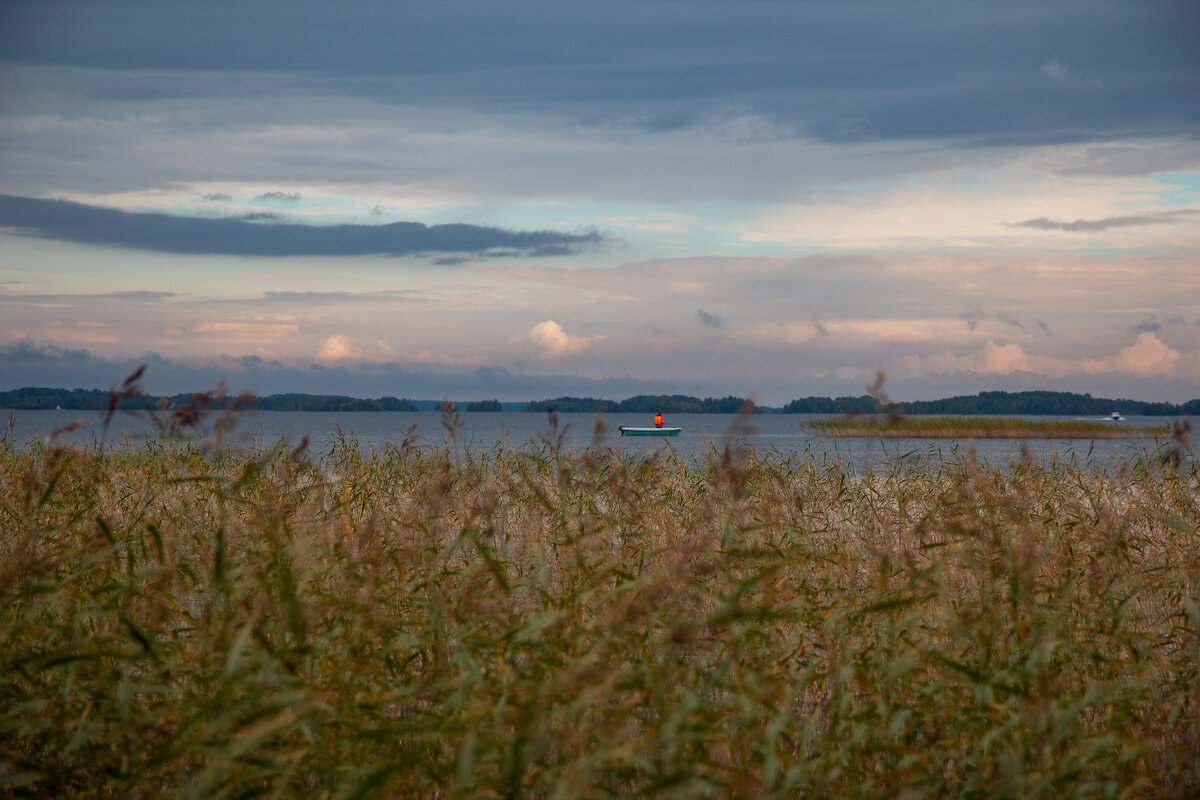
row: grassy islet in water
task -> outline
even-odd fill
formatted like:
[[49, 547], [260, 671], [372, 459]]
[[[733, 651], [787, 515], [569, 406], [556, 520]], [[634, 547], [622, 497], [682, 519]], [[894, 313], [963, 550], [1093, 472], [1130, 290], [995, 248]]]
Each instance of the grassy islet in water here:
[[1016, 418], [945, 416], [923, 417], [912, 416], [892, 419], [866, 416], [834, 417], [808, 422], [809, 428], [819, 435], [839, 437], [929, 438], [1088, 439], [1107, 439], [1130, 438], [1168, 433], [1166, 428], [1135, 428], [1116, 426], [1111, 423], [1082, 420], [1031, 420]]

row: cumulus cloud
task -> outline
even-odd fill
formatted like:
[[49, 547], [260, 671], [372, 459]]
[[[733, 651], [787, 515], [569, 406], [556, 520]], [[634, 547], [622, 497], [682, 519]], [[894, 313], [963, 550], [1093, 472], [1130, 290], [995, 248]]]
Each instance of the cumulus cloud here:
[[906, 376], [950, 375], [961, 372], [1001, 375], [1010, 375], [1021, 372], [1056, 378], [1073, 375], [1094, 375], [1108, 373], [1122, 373], [1133, 376], [1198, 378], [1197, 368], [1200, 363], [1200, 352], [1185, 354], [1161, 341], [1152, 331], [1139, 334], [1134, 343], [1113, 354], [1097, 358], [1074, 359], [1032, 354], [1016, 343], [998, 344], [989, 338], [981, 348], [961, 356], [948, 350], [932, 354], [908, 356], [898, 360], [897, 366]]
[[[332, 334], [321, 340], [312, 359], [318, 364], [323, 365], [339, 364], [351, 361], [364, 365], [383, 363], [395, 357], [395, 350], [383, 340], [378, 338], [359, 343], [344, 334]], [[470, 364], [475, 362], [469, 361], [448, 361], [444, 363]], [[418, 357], [409, 360], [419, 363], [429, 363]]]
[[534, 326], [530, 331], [530, 338], [542, 348], [541, 357], [546, 358], [555, 358], [576, 353], [582, 350], [591, 340], [587, 337], [569, 335], [555, 320], [547, 320]]
[[1154, 332], [1144, 332], [1139, 334], [1134, 344], [1122, 349], [1116, 354], [1096, 362], [1087, 361], [1088, 371], [1121, 371], [1146, 376], [1169, 376], [1175, 374], [1176, 368], [1181, 360], [1181, 353], [1159, 340]]
[[322, 364], [331, 364], [345, 359], [356, 358], [361, 355], [361, 350], [353, 346], [348, 336], [335, 334], [327, 337], [321, 341], [314, 356], [316, 362]]
[[936, 375], [950, 375], [962, 372], [969, 372], [999, 375], [1009, 375], [1019, 372], [1042, 372], [1046, 374], [1061, 374], [1062, 366], [1053, 359], [1031, 357], [1020, 344], [1013, 343], [997, 345], [990, 337], [979, 349], [963, 356], [948, 350], [926, 355], [903, 357], [896, 364], [902, 373], [909, 376], [920, 377]]
[[999, 345], [989, 338], [980, 349], [970, 356], [960, 359], [943, 362], [948, 366], [952, 364], [970, 371], [1006, 375], [1016, 372], [1037, 371], [1039, 365], [1036, 359], [1027, 354], [1021, 345], [1013, 343]]

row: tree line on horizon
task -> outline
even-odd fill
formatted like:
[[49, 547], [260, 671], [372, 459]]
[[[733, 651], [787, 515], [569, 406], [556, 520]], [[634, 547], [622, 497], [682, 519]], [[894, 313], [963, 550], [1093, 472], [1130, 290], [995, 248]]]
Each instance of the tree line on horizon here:
[[[640, 395], [619, 401], [587, 397], [566, 396], [531, 402], [524, 407], [525, 412], [588, 413], [737, 413], [744, 409], [753, 413], [830, 414], [903, 413], [917, 415], [1107, 415], [1116, 410], [1124, 414], [1151, 416], [1200, 416], [1200, 398], [1179, 404], [1093, 397], [1089, 394], [1037, 390], [1020, 392], [988, 391], [933, 400], [895, 402], [883, 406], [872, 394], [839, 397], [815, 396], [794, 399], [779, 409], [762, 409], [748, 399], [734, 396], [702, 399], [686, 395]], [[335, 395], [283, 393], [240, 401], [243, 408], [268, 411], [395, 411], [412, 412], [439, 406], [431, 401], [413, 401], [389, 396], [372, 399]], [[54, 409], [103, 411], [109, 409], [110, 391], [95, 389], [60, 389], [40, 387], [28, 387], [0, 392], [0, 408], [19, 410]], [[463, 403], [467, 412], [502, 411], [504, 406], [497, 399]], [[120, 409], [138, 409], [161, 402], [159, 397], [131, 397], [121, 400]], [[178, 406], [195, 399], [193, 394], [178, 394], [165, 397], [168, 406]], [[221, 409], [234, 399], [229, 396], [217, 399], [213, 407]]]
[[[1127, 414], [1151, 416], [1170, 415], [1200, 415], [1200, 398], [1178, 404], [1092, 397], [1088, 394], [1036, 390], [1019, 392], [991, 391], [927, 401], [909, 401], [881, 404], [878, 398], [869, 394], [839, 397], [813, 396], [792, 400], [774, 413], [797, 414], [861, 414], [897, 412], [916, 415], [942, 414], [953, 415], [1107, 415], [1115, 411]], [[525, 411], [587, 412], [626, 413], [734, 413], [746, 408], [758, 414], [764, 411], [745, 398], [732, 397], [700, 399], [682, 395], [642, 395], [619, 402], [594, 398], [562, 397], [529, 403]]]
[[[242, 408], [268, 411], [325, 411], [346, 412], [369, 411], [393, 411], [414, 412], [419, 409], [410, 401], [393, 397], [368, 399], [337, 395], [317, 395], [298, 393], [283, 393], [238, 401]], [[111, 391], [96, 389], [59, 389], [39, 387], [27, 387], [19, 389], [0, 392], [0, 408], [19, 410], [53, 409], [103, 411], [109, 410]], [[118, 407], [125, 410], [141, 409], [158, 404], [163, 398], [147, 396], [143, 397], [127, 397], [121, 400]], [[197, 395], [184, 393], [164, 397], [169, 406], [178, 406], [192, 401]], [[214, 401], [213, 408], [221, 410], [236, 398], [227, 395]]]

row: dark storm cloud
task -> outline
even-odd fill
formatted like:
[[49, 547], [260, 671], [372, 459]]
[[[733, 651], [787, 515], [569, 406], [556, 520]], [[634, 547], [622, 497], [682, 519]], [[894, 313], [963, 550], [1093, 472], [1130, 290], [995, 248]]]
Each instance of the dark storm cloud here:
[[135, 85], [138, 98], [169, 97], [183, 75], [279, 75], [290, 92], [357, 94], [381, 101], [521, 112], [551, 106], [582, 121], [665, 132], [701, 123], [732, 108], [774, 119], [801, 134], [833, 140], [939, 138], [991, 143], [1078, 140], [1141, 132], [1194, 134], [1200, 121], [1200, 6], [1193, 2], [1140, 3], [1021, 0], [983, 4], [924, 2], [830, 3], [621, 2], [587, 3], [400, 2], [346, 7], [309, 0], [288, 3], [217, 0], [200, 5], [138, 2], [76, 3], [6, 3], [0, 13], [0, 49], [11, 62], [130, 71], [119, 91]]
[[1070, 222], [1058, 221], [1043, 217], [1015, 223], [1006, 223], [1007, 227], [1086, 233], [1103, 232], [1114, 228], [1133, 227], [1176, 223], [1186, 217], [1200, 213], [1198, 209], [1180, 209], [1162, 213], [1104, 218], [1095, 220], [1076, 219]]
[[428, 226], [413, 222], [400, 222], [377, 226], [359, 225], [311, 226], [295, 224], [261, 224], [238, 219], [204, 219], [145, 213], [130, 213], [69, 202], [0, 195], [0, 225], [30, 236], [81, 243], [174, 253], [254, 256], [365, 255], [405, 256], [438, 253], [468, 253], [491, 256], [495, 254], [529, 256], [562, 255], [603, 244], [605, 237], [597, 232], [571, 234], [548, 231], [514, 231], [462, 224]]
[[696, 316], [697, 320], [703, 325], [710, 328], [719, 329], [723, 327], [725, 322], [724, 319], [715, 313], [711, 313], [703, 309], [698, 309]]

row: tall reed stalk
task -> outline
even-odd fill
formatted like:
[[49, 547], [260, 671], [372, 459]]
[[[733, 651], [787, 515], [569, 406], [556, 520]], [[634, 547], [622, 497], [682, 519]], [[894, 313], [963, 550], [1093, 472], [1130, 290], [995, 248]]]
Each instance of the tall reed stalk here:
[[983, 468], [969, 457], [901, 464], [866, 475], [804, 457], [725, 450], [701, 465], [668, 456], [623, 456], [598, 447], [570, 454], [551, 436], [531, 449], [416, 448], [409, 442], [366, 451], [344, 439], [317, 456], [282, 446], [253, 452], [174, 439], [83, 449], [0, 441], [0, 792], [12, 797], [606, 797], [1193, 797], [1200, 789], [1200, 474], [1190, 454], [1176, 469], [1141, 460], [1108, 471], [1060, 463]]

